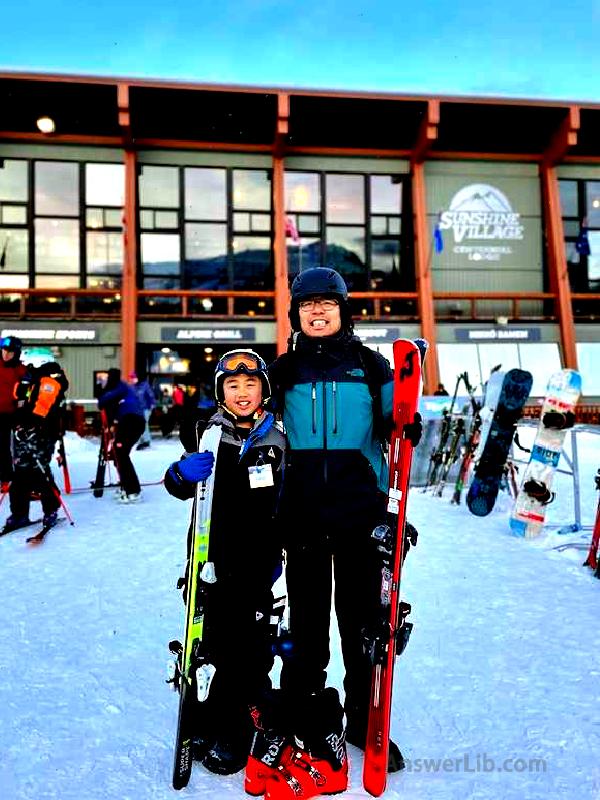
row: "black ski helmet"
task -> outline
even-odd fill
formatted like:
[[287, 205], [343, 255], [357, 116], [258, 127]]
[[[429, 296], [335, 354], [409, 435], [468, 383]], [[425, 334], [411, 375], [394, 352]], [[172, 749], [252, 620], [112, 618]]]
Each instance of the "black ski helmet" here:
[[223, 383], [226, 377], [241, 373], [260, 376], [262, 384], [262, 403], [266, 403], [271, 394], [271, 389], [265, 362], [256, 352], [250, 349], [237, 349], [225, 353], [218, 361], [214, 377], [214, 394], [218, 403], [223, 403], [224, 399]]
[[289, 315], [291, 326], [294, 331], [300, 331], [299, 302], [316, 296], [329, 297], [339, 300], [340, 312], [342, 324], [342, 328], [352, 327], [347, 285], [341, 275], [331, 267], [315, 267], [304, 270], [296, 276], [291, 287], [291, 301]]
[[1, 349], [6, 349], [7, 351], [15, 353], [17, 356], [21, 353], [23, 344], [21, 339], [15, 336], [10, 335], [3, 338], [0, 342]]

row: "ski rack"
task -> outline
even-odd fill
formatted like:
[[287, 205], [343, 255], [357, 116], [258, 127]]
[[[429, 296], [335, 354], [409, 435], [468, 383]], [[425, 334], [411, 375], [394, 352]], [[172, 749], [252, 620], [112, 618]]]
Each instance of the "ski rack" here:
[[[556, 468], [556, 472], [571, 476], [573, 480], [573, 487], [574, 523], [566, 526], [559, 523], [546, 523], [543, 527], [557, 529], [558, 534], [563, 535], [580, 531], [592, 530], [594, 525], [582, 525], [581, 518], [580, 475], [578, 454], [577, 433], [589, 433], [600, 436], [600, 426], [581, 424], [577, 424], [567, 431], [565, 443], [570, 436], [571, 446], [571, 456], [568, 455], [563, 444], [561, 451], [561, 464], [563, 457], [569, 469]], [[537, 427], [539, 420], [520, 420], [517, 427]], [[514, 458], [514, 448], [512, 462], [527, 464], [527, 460]]]

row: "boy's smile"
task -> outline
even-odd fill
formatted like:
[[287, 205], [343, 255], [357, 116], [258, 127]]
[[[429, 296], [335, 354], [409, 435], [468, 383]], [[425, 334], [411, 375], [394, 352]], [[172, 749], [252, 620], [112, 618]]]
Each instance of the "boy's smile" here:
[[255, 413], [262, 403], [262, 382], [259, 376], [255, 375], [247, 375], [243, 373], [229, 376], [224, 379], [223, 386], [224, 404], [229, 411], [237, 417], [248, 417]]

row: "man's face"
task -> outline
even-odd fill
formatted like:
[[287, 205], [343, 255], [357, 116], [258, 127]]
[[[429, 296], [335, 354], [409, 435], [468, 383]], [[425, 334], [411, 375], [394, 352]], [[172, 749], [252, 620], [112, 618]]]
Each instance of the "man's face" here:
[[304, 334], [308, 336], [318, 338], [330, 336], [338, 332], [341, 328], [341, 315], [338, 301], [332, 298], [316, 296], [299, 302], [299, 313], [301, 329]]
[[6, 349], [7, 348], [2, 348], [1, 351], [2, 356], [2, 360], [6, 362], [11, 360], [14, 356], [14, 352]]

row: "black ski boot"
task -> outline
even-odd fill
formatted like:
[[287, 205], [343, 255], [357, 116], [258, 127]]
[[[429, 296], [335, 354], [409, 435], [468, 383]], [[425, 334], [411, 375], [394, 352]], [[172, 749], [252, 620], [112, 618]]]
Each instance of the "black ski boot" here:
[[7, 519], [0, 535], [6, 534], [16, 530], [30, 526], [32, 522], [27, 515], [11, 515]]
[[214, 736], [201, 759], [203, 766], [210, 772], [221, 775], [230, 775], [241, 771], [247, 764], [253, 733], [253, 727], [249, 712], [245, 709], [245, 715], [230, 714], [224, 712], [222, 718], [215, 731]]

